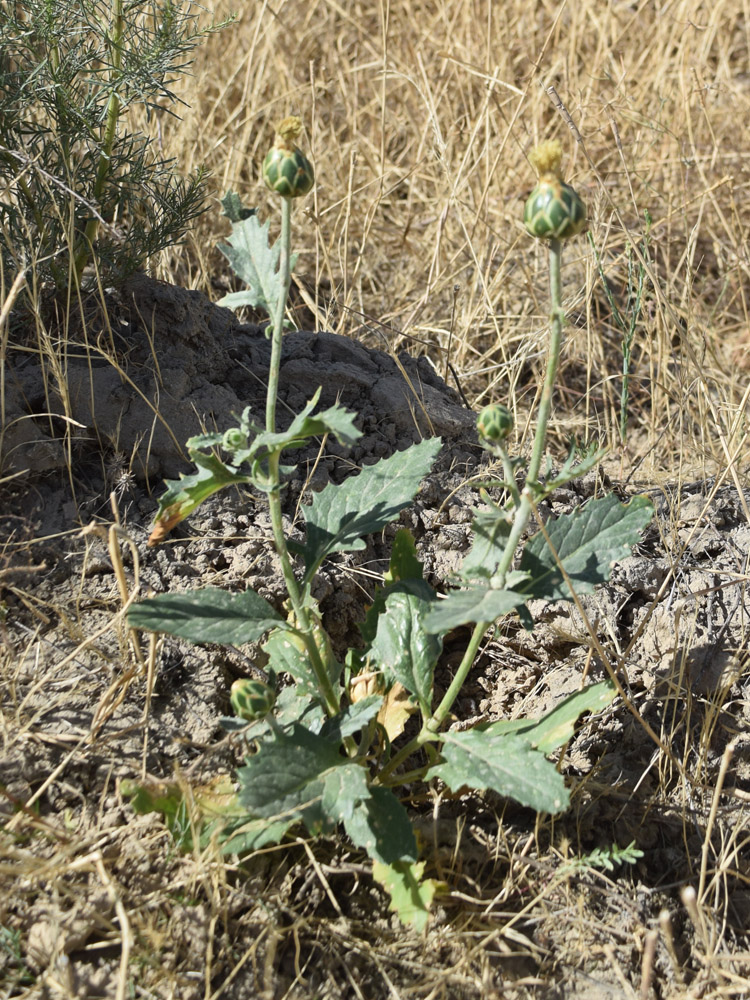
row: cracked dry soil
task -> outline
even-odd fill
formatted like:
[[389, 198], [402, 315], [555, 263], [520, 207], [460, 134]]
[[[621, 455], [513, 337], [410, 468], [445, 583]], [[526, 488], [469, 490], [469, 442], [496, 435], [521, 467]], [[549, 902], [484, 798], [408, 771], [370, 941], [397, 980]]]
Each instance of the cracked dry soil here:
[[[664, 906], [672, 912], [679, 959], [700, 980], [694, 932], [679, 903], [679, 886], [695, 880], [716, 773], [727, 742], [735, 741], [735, 756], [720, 819], [730, 828], [745, 819], [750, 789], [747, 670], [749, 498], [728, 483], [704, 482], [650, 491], [658, 514], [636, 552], [615, 568], [611, 583], [582, 602], [589, 623], [570, 602], [532, 608], [538, 627], [528, 634], [511, 620], [489, 641], [454, 711], [461, 721], [539, 715], [589, 679], [606, 676], [600, 653], [623, 660], [629, 698], [672, 756], [661, 755], [641, 722], [619, 702], [600, 721], [583, 723], [567, 751], [563, 769], [576, 789], [570, 813], [539, 829], [531, 813], [489, 794], [411, 802], [430, 873], [448, 885], [425, 937], [402, 931], [368, 876], [365, 860], [340, 842], [292, 846], [254, 858], [246, 867], [178, 855], [158, 816], [136, 816], [119, 794], [119, 780], [143, 775], [204, 781], [237, 765], [241, 753], [220, 728], [232, 679], [249, 671], [255, 651], [198, 647], [167, 637], [160, 648], [153, 685], [133, 665], [106, 540], [81, 528], [111, 522], [110, 493], [116, 493], [122, 525], [132, 545], [122, 549], [133, 586], [136, 551], [142, 588], [160, 593], [206, 585], [255, 589], [278, 606], [284, 596], [263, 501], [250, 490], [226, 492], [206, 503], [156, 550], [145, 547], [163, 478], [189, 470], [183, 443], [201, 429], [223, 429], [247, 405], [262, 418], [270, 346], [263, 333], [191, 292], [136, 277], [96, 338], [67, 347], [64, 395], [46, 361], [32, 352], [11, 352], [6, 370], [5, 473], [23, 472], [5, 484], [0, 519], [5, 647], [0, 806], [9, 856], [2, 875], [0, 977], [12, 996], [113, 997], [119, 980], [125, 919], [138, 960], [127, 973], [134, 995], [153, 997], [356, 997], [441, 987], [445, 997], [626, 997], [616, 966], [637, 989], [644, 936]], [[442, 436], [444, 448], [411, 509], [363, 551], [329, 559], [316, 586], [326, 625], [339, 651], [352, 642], [398, 526], [412, 530], [430, 583], [442, 587], [466, 550], [488, 460], [476, 442], [474, 415], [425, 358], [393, 357], [331, 333], [292, 333], [285, 337], [279, 415], [283, 423], [322, 386], [321, 406], [338, 401], [356, 412], [363, 437], [351, 451], [330, 442], [298, 451], [298, 470], [284, 494], [290, 531], [307, 494], [431, 433]], [[587, 869], [556, 876], [554, 858], [634, 842], [644, 854], [637, 864], [606, 875]], [[744, 846], [726, 877], [724, 934], [740, 950], [750, 918], [750, 896], [740, 875], [750, 862]], [[553, 518], [607, 487], [632, 495], [598, 473], [555, 493], [542, 514]], [[681, 995], [684, 977], [660, 940], [656, 957], [662, 998]], [[437, 677], [443, 686], [460, 657], [469, 631], [449, 635]], [[484, 934], [488, 941], [480, 954], [471, 942]], [[686, 793], [683, 770], [695, 779]]]

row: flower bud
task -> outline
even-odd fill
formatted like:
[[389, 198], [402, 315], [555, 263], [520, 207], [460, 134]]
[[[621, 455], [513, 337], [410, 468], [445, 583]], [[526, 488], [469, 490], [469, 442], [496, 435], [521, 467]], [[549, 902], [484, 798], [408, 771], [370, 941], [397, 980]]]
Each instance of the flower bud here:
[[224, 432], [222, 443], [222, 448], [226, 451], [231, 452], [246, 449], [248, 445], [247, 436], [240, 428], [231, 428]]
[[278, 127], [274, 145], [265, 157], [262, 167], [262, 174], [266, 187], [285, 198], [294, 198], [303, 196], [309, 192], [314, 184], [314, 169], [310, 162], [294, 143], [301, 130], [301, 120], [295, 116], [290, 116], [282, 121]]
[[492, 404], [485, 407], [480, 413], [477, 419], [477, 429], [480, 438], [490, 443], [500, 442], [506, 439], [513, 429], [514, 421], [511, 412], [501, 404]]
[[275, 704], [276, 696], [274, 689], [262, 681], [244, 678], [236, 680], [232, 685], [230, 695], [230, 703], [235, 715], [248, 721], [255, 721], [264, 717], [269, 713]]
[[533, 236], [540, 239], [565, 240], [581, 232], [587, 221], [585, 204], [575, 190], [562, 180], [560, 171], [561, 157], [561, 145], [556, 139], [538, 145], [529, 156], [539, 175], [539, 181], [526, 202], [523, 217], [527, 231]]

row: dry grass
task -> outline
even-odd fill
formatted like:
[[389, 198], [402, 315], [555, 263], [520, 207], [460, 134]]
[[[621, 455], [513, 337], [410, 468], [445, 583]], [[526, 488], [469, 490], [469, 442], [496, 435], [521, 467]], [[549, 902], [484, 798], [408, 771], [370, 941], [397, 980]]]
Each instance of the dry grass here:
[[[517, 412], [517, 449], [527, 433], [547, 338], [546, 258], [519, 223], [523, 202], [534, 181], [526, 153], [539, 138], [561, 137], [567, 177], [588, 200], [592, 244], [582, 237], [567, 247], [564, 273], [568, 328], [552, 434], [558, 447], [572, 435], [608, 445], [610, 473], [677, 493], [693, 479], [747, 487], [750, 336], [748, 305], [750, 14], [739, 0], [625, 3], [465, 0], [245, 4], [233, 26], [207, 40], [178, 91], [188, 104], [181, 119], [159, 120], [158, 143], [186, 171], [205, 163], [216, 200], [230, 187], [274, 219], [277, 208], [257, 177], [276, 122], [291, 111], [303, 117], [318, 184], [296, 213], [296, 304], [304, 321], [391, 351], [425, 352], [474, 404], [503, 400]], [[604, 968], [624, 997], [747, 997], [750, 945], [727, 919], [731, 893], [749, 893], [747, 795], [713, 758], [712, 740], [727, 692], [747, 666], [741, 656], [728, 683], [699, 704], [667, 699], [654, 733], [650, 806], [668, 801], [673, 823], [663, 836], [702, 845], [688, 874], [698, 891], [653, 927], [642, 923], [636, 889], [606, 875], [578, 883], [563, 866], [566, 852], [548, 821], [531, 834], [499, 822], [496, 842], [482, 845], [453, 833], [442, 877], [460, 883], [427, 939], [369, 928], [366, 918], [337, 915], [336, 892], [354, 894], [364, 883], [366, 870], [338, 852], [304, 846], [268, 852], [256, 880], [246, 883], [209, 853], [178, 858], [158, 821], [138, 819], [130, 831], [102, 827], [113, 789], [80, 806], [84, 820], [70, 833], [26, 803], [2, 826], [0, 882], [30, 900], [42, 885], [63, 912], [96, 922], [98, 947], [120, 956], [117, 977], [78, 995], [52, 942], [44, 995], [12, 936], [3, 939], [7, 996], [229, 997], [250, 968], [260, 997], [369, 997], [368, 982], [390, 997], [564, 997], [563, 968], [588, 975]], [[219, 297], [229, 280], [215, 244], [227, 232], [216, 208], [198, 223], [186, 244], [151, 263], [156, 276]], [[599, 277], [596, 253], [621, 309], [627, 297], [628, 260], [646, 276], [632, 355], [627, 441], [620, 441], [621, 337]], [[28, 650], [7, 646], [1, 679], [14, 711], [3, 719], [4, 748], [41, 737], [13, 692]], [[609, 795], [625, 811], [615, 789], [589, 784], [571, 814], [585, 827], [588, 803]], [[144, 875], [124, 889], [111, 874], [115, 856], [129, 853]], [[64, 763], [86, 758], [83, 743], [56, 746]], [[12, 583], [35, 609], [32, 578]], [[219, 954], [227, 970], [218, 989], [211, 972]], [[84, 647], [71, 622], [71, 657]], [[315, 905], [333, 899], [325, 921]], [[676, 662], [673, 691], [685, 684]], [[237, 5], [220, 2], [217, 19]]]
[[[292, 110], [303, 117], [319, 183], [297, 216], [298, 288], [317, 325], [396, 350], [407, 348], [430, 354], [441, 371], [451, 362], [471, 400], [503, 399], [527, 413], [546, 334], [546, 266], [543, 249], [528, 239], [519, 221], [525, 196], [534, 183], [526, 152], [541, 137], [560, 136], [567, 151], [565, 169], [588, 201], [593, 241], [620, 304], [627, 279], [626, 250], [644, 234], [644, 212], [653, 218], [643, 308], [633, 351], [630, 465], [640, 460], [640, 475], [702, 478], [722, 471], [741, 454], [747, 369], [750, 365], [747, 305], [747, 157], [740, 134], [750, 103], [745, 9], [739, 4], [628, 5], [487, 3], [359, 4], [343, 13], [338, 4], [320, 2], [246, 14], [200, 50], [186, 97], [191, 107], [181, 122], [164, 122], [164, 150], [187, 168], [205, 162], [212, 170], [216, 196], [231, 186], [266, 216], [277, 210], [258, 180], [258, 168], [279, 119]], [[565, 275], [571, 327], [565, 356], [565, 412], [558, 415], [560, 432], [618, 444], [620, 333], [613, 325], [590, 246], [580, 239], [568, 251]], [[210, 291], [223, 266], [214, 246], [223, 227], [215, 212], [205, 217], [185, 249], [160, 261], [159, 275]]]

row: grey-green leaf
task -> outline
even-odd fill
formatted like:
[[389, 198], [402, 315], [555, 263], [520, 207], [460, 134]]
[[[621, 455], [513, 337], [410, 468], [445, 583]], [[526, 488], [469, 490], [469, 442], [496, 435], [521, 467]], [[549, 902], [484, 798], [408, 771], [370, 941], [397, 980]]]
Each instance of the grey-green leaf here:
[[504, 733], [489, 727], [483, 731], [448, 732], [443, 735], [442, 762], [432, 767], [427, 773], [426, 778], [439, 777], [455, 792], [464, 787], [493, 790], [535, 810], [556, 814], [568, 805], [569, 794], [560, 775], [553, 764], [538, 750], [533, 748], [525, 736]]
[[166, 492], [159, 498], [159, 505], [152, 532], [148, 544], [153, 545], [163, 540], [170, 531], [210, 496], [229, 485], [241, 485], [251, 483], [250, 477], [239, 472], [235, 467], [224, 462], [215, 455], [191, 451], [191, 457], [198, 468], [196, 473], [188, 475], [181, 474], [179, 480], [166, 480]]
[[132, 606], [128, 613], [128, 624], [133, 628], [167, 633], [198, 643], [213, 643], [238, 644], [255, 641], [282, 619], [267, 601], [250, 589], [240, 593], [233, 593], [217, 588], [206, 588], [201, 590], [158, 595]]
[[246, 765], [237, 772], [241, 786], [238, 794], [240, 802], [255, 817], [264, 817], [276, 821], [301, 819], [312, 834], [329, 831], [332, 824], [322, 806], [327, 771], [347, 763], [333, 744], [295, 723], [289, 733], [278, 733], [274, 740], [261, 743], [258, 753], [248, 759]]
[[353, 842], [366, 850], [370, 857], [385, 864], [391, 864], [401, 861], [417, 861], [417, 847], [412, 826], [405, 808], [390, 789], [371, 785], [368, 797], [362, 798], [353, 810], [351, 815], [343, 820], [346, 831]]
[[322, 799], [322, 808], [330, 820], [343, 823], [345, 830], [354, 844], [364, 849], [373, 860], [389, 864], [399, 861], [415, 861], [417, 854], [414, 834], [407, 812], [391, 790], [377, 786], [368, 786], [366, 770], [360, 765], [349, 760], [326, 775]]
[[433, 609], [425, 618], [424, 627], [432, 633], [445, 632], [462, 624], [485, 622], [491, 623], [512, 611], [526, 601], [526, 595], [510, 590], [494, 589], [487, 585], [477, 584], [466, 589], [451, 593], [446, 599], [436, 604]]
[[310, 413], [319, 396], [319, 389], [313, 400], [306, 406], [304, 411], [296, 416], [286, 431], [280, 432], [259, 434], [253, 443], [251, 451], [253, 455], [264, 449], [269, 452], [274, 452], [284, 448], [298, 447], [311, 437], [317, 437], [332, 433], [341, 444], [352, 445], [362, 436], [362, 432], [356, 428], [354, 422], [356, 415], [337, 404], [313, 416]]
[[[611, 494], [598, 500], [591, 500], [582, 508], [560, 517], [545, 525], [550, 541], [577, 594], [591, 593], [596, 585], [609, 579], [613, 562], [629, 555], [632, 548], [653, 516], [653, 504], [647, 497], [637, 496], [624, 505]], [[524, 593], [529, 597], [554, 600], [571, 598], [570, 590], [542, 532], [531, 538], [524, 549], [519, 568], [530, 576], [523, 584]]]
[[[269, 245], [270, 219], [261, 225], [256, 214], [233, 223], [232, 232], [226, 244], [219, 244], [219, 249], [228, 260], [235, 274], [247, 284], [247, 289], [224, 297], [217, 304], [233, 308], [243, 304], [264, 310], [269, 316], [273, 316], [283, 290], [279, 272], [280, 242]], [[290, 266], [292, 271], [296, 262], [296, 255], [291, 255]]]
[[397, 516], [413, 499], [424, 476], [429, 472], [442, 443], [438, 437], [421, 442], [363, 469], [359, 474], [350, 477], [340, 485], [330, 484], [314, 495], [312, 505], [302, 508], [307, 525], [307, 537], [304, 545], [289, 546], [304, 557], [306, 567], [305, 582], [310, 580], [325, 557], [337, 551], [352, 551], [364, 548], [363, 536], [381, 530]]
[[464, 559], [460, 571], [461, 578], [468, 582], [480, 578], [487, 579], [493, 576], [504, 553], [510, 528], [510, 524], [501, 511], [492, 508], [486, 511], [481, 511], [474, 519], [472, 525], [474, 536], [471, 549]]
[[583, 712], [598, 712], [610, 705], [616, 696], [617, 690], [613, 682], [608, 679], [585, 688], [569, 696], [544, 716], [538, 719], [524, 719], [499, 722], [477, 726], [475, 730], [485, 732], [490, 730], [506, 734], [512, 732], [527, 739], [534, 748], [545, 754], [550, 753], [562, 746], [573, 736], [576, 722]]
[[434, 669], [442, 649], [442, 638], [440, 634], [428, 632], [424, 626], [425, 619], [435, 605], [432, 590], [425, 581], [409, 581], [408, 589], [397, 586], [389, 592], [385, 602], [385, 611], [378, 617], [376, 634], [370, 648], [370, 656], [382, 671], [387, 680], [400, 682], [410, 694], [415, 695], [425, 716], [429, 714], [431, 705]]
[[377, 715], [384, 698], [379, 695], [369, 695], [352, 705], [347, 706], [335, 717], [326, 719], [320, 731], [320, 736], [339, 746], [346, 737], [357, 734]]

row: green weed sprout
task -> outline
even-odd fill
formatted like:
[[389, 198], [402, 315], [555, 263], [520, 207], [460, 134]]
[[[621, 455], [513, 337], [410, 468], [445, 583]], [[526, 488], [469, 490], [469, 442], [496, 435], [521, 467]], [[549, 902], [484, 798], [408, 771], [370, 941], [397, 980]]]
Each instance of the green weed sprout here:
[[[310, 835], [331, 834], [339, 827], [372, 859], [374, 878], [386, 889], [401, 920], [422, 928], [438, 885], [419, 856], [411, 821], [397, 791], [408, 783], [440, 781], [456, 792], [463, 788], [488, 789], [545, 813], [558, 813], [568, 805], [569, 791], [548, 755], [569, 741], [580, 713], [605, 709], [616, 693], [610, 680], [581, 689], [542, 718], [484, 723], [459, 731], [449, 727], [453, 708], [484, 637], [498, 619], [515, 612], [527, 628], [533, 628], [529, 600], [555, 601], [590, 592], [609, 577], [613, 561], [628, 553], [652, 515], [651, 501], [639, 496], [626, 505], [607, 495], [549, 523], [518, 550], [535, 506], [559, 486], [592, 467], [600, 453], [568, 460], [554, 477], [540, 478], [563, 326], [560, 281], [561, 241], [580, 229], [586, 214], [576, 194], [559, 179], [560, 146], [543, 146], [538, 158], [541, 191], [527, 203], [527, 225], [550, 244], [552, 309], [549, 354], [531, 455], [522, 486], [515, 481], [524, 461], [508, 452], [513, 416], [501, 403], [488, 406], [478, 415], [479, 440], [504, 464], [504, 503], [489, 500], [473, 521], [474, 540], [460, 568], [458, 586], [441, 598], [424, 578], [413, 537], [403, 529], [395, 535], [389, 568], [361, 624], [361, 644], [338, 661], [311, 590], [318, 568], [333, 553], [363, 549], [365, 535], [381, 531], [412, 501], [442, 446], [439, 438], [424, 440], [361, 470], [339, 485], [329, 484], [301, 509], [306, 529], [303, 543], [285, 537], [281, 515], [282, 480], [294, 467], [281, 466], [281, 454], [325, 433], [348, 445], [361, 436], [351, 413], [337, 404], [316, 413], [320, 389], [284, 431], [276, 428], [276, 404], [285, 310], [295, 256], [290, 252], [292, 202], [312, 189], [314, 170], [295, 144], [302, 129], [298, 118], [284, 120], [262, 170], [265, 183], [281, 196], [281, 238], [271, 246], [268, 228], [230, 192], [222, 203], [234, 227], [222, 250], [247, 287], [222, 299], [224, 306], [263, 308], [271, 318], [272, 347], [264, 427], [255, 424], [248, 407], [234, 428], [190, 439], [187, 447], [198, 472], [167, 483], [150, 541], [154, 545], [208, 497], [227, 486], [252, 485], [266, 496], [288, 598], [281, 612], [251, 590], [233, 594], [217, 588], [154, 596], [129, 609], [129, 627], [167, 633], [198, 643], [263, 643], [268, 681], [244, 679], [233, 684], [227, 729], [241, 731], [250, 751], [238, 773], [236, 793], [202, 798], [202, 841], [217, 837], [226, 851], [248, 852], [282, 840], [294, 826], [304, 825]], [[134, 808], [160, 810], [181, 839], [185, 836], [183, 792], [176, 784], [170, 792], [132, 786]], [[435, 697], [435, 675], [446, 633], [463, 624], [474, 625], [461, 662], [442, 699]]]

